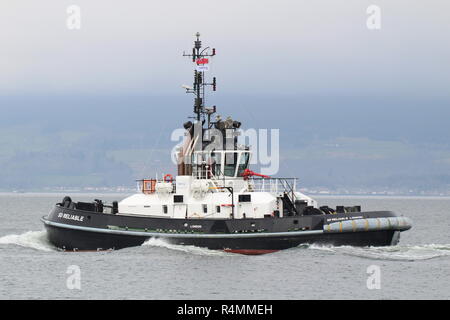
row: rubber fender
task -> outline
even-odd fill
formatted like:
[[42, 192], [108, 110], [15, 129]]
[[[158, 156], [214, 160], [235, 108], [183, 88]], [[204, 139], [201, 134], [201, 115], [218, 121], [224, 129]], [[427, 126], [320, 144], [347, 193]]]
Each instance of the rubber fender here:
[[353, 219], [330, 223], [331, 224], [324, 224], [323, 228], [324, 232], [328, 233], [339, 232], [359, 232], [368, 231], [389, 230], [404, 231], [409, 229], [412, 227], [412, 223], [410, 219], [405, 217], [386, 217], [382, 218]]

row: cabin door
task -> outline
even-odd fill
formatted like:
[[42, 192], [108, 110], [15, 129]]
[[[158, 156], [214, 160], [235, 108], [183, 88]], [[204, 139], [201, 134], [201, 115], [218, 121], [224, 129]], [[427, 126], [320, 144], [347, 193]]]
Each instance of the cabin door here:
[[236, 218], [253, 218], [254, 216], [254, 212], [252, 203], [246, 202], [242, 203], [239, 203], [238, 208], [238, 217]]
[[187, 208], [186, 204], [175, 204], [174, 207], [174, 218], [186, 218], [187, 214]]

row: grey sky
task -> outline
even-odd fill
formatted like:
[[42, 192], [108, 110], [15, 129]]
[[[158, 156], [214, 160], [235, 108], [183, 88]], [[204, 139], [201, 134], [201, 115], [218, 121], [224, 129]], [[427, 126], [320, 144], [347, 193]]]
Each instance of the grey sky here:
[[[220, 92], [258, 94], [262, 92], [279, 94], [364, 95], [447, 97], [450, 80], [450, 4], [447, 0], [389, 1], [342, 0], [276, 1], [251, 0], [203, 1], [95, 0], [43, 0], [39, 1], [17, 0], [3, 0], [0, 4], [0, 95], [85, 93], [104, 94], [116, 93], [157, 95], [182, 92], [181, 84], [190, 83], [192, 66], [187, 58], [181, 57], [183, 50], [190, 51], [195, 31], [201, 31], [203, 43], [215, 47], [218, 53], [213, 62], [211, 74], [217, 74]], [[366, 9], [371, 3], [381, 7], [382, 27], [380, 31], [369, 31], [366, 26]], [[82, 15], [81, 30], [68, 30], [66, 26], [66, 7], [73, 4], [80, 6]]]

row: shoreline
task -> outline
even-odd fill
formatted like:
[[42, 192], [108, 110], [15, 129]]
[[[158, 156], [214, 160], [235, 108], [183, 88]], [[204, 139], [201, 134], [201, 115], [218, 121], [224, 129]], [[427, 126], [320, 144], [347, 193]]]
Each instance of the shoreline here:
[[[0, 196], [62, 196], [71, 195], [84, 196], [101, 195], [105, 196], [112, 195], [110, 196], [116, 195], [118, 196], [121, 195], [125, 196], [137, 193], [134, 191], [119, 191], [94, 191], [90, 192], [84, 191], [25, 191], [21, 192], [7, 191], [0, 191]], [[321, 198], [371, 198], [375, 199], [380, 198], [388, 198], [393, 199], [400, 198], [415, 199], [413, 198], [422, 199], [424, 198], [429, 199], [450, 199], [450, 195], [422, 195], [414, 194], [410, 195], [400, 194], [391, 194], [387, 195], [383, 194], [370, 194], [372, 193], [364, 194], [320, 194], [303, 192], [305, 195], [320, 199]]]

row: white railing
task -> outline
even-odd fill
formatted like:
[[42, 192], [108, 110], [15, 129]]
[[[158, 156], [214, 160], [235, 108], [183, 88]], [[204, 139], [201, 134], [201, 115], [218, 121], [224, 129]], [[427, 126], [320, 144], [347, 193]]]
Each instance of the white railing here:
[[252, 191], [277, 192], [285, 192], [290, 193], [295, 192], [296, 186], [297, 178], [261, 178], [263, 179], [255, 178], [249, 179], [249, 184], [252, 190]]

